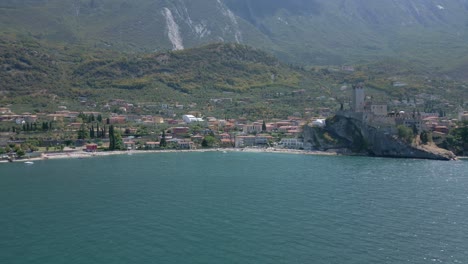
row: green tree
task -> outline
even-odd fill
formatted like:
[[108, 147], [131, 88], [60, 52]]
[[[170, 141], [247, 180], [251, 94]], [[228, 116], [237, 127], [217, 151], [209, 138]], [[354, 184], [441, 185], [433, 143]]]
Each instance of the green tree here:
[[34, 139], [28, 139], [24, 145], [23, 149], [30, 149], [32, 151], [36, 151], [40, 148], [38, 148], [39, 144], [40, 144], [38, 140]]
[[412, 128], [413, 134], [415, 137], [418, 133], [418, 127], [417, 129], [416, 124], [413, 123]]
[[96, 138], [101, 138], [101, 132], [99, 127], [99, 123], [97, 123], [96, 126]]
[[77, 117], [78, 118], [82, 120], [84, 122], [88, 121], [87, 120], [87, 118], [86, 114], [85, 114], [82, 112], [80, 112]]
[[121, 150], [125, 149], [121, 133], [118, 131], [116, 132], [114, 132], [114, 139], [115, 143], [114, 143], [116, 151], [117, 150]]
[[23, 149], [19, 148], [20, 149], [16, 150], [16, 155], [20, 158], [24, 156], [25, 156], [26, 153], [25, 152]]
[[421, 132], [420, 136], [421, 142], [424, 144], [428, 144], [426, 143], [432, 142], [432, 134], [430, 132], [424, 131], [422, 132]]
[[90, 138], [93, 139], [95, 138], [95, 134], [94, 127], [92, 124], [89, 133], [90, 131], [89, 135], [90, 133]]
[[265, 121], [263, 120], [262, 126], [262, 130], [263, 132], [267, 131], [267, 129]]
[[468, 144], [468, 121], [465, 121], [459, 126], [458, 131], [459, 129], [458, 133], [462, 142], [465, 144]]
[[160, 141], [160, 146], [161, 148], [165, 148], [167, 145], [166, 137], [165, 133], [165, 129], [164, 131], [163, 129], [162, 134]]
[[81, 124], [80, 128], [77, 133], [78, 133], [77, 137], [79, 138], [77, 139], [86, 139], [88, 134], [85, 128], [85, 125], [83, 124]]
[[208, 136], [205, 136], [201, 143], [202, 147], [215, 147], [216, 145], [217, 140], [216, 137], [215, 137], [211, 135], [206, 135]]
[[458, 124], [458, 127], [450, 131], [449, 135], [447, 135], [443, 143], [442, 142], [442, 147], [446, 148], [452, 151], [457, 155], [461, 155], [465, 154], [463, 152], [467, 150], [468, 144], [468, 122], [463, 122]]
[[403, 125], [399, 125], [397, 128], [398, 132], [398, 136], [399, 138], [407, 143], [411, 143], [411, 142], [413, 139], [413, 131], [412, 129], [407, 127]]
[[115, 141], [116, 143], [115, 139], [114, 126], [112, 125], [110, 125], [109, 130], [109, 150], [115, 150], [116, 146], [115, 145]]

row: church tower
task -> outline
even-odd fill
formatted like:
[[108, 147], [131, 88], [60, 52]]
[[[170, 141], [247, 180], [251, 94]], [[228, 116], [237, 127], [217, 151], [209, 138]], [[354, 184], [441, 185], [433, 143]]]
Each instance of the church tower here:
[[360, 84], [356, 85], [353, 86], [352, 95], [352, 110], [355, 112], [363, 112], [364, 110], [365, 101], [365, 97], [363, 85], [361, 82]]

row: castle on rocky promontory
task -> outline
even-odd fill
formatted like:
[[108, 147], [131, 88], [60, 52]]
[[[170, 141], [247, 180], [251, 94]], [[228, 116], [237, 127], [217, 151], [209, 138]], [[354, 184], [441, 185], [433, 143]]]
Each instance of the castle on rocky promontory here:
[[[353, 86], [350, 109], [346, 110], [342, 109], [336, 113], [334, 117], [327, 119], [326, 125], [323, 129], [319, 128], [309, 127], [304, 130], [304, 142], [308, 142], [313, 148], [322, 150], [333, 149], [338, 149], [345, 152], [367, 155], [387, 157], [414, 158], [449, 160], [457, 158], [452, 152], [439, 148], [434, 144], [430, 142], [426, 142], [422, 143], [419, 136], [423, 133], [427, 133], [428, 128], [424, 124], [423, 119], [428, 115], [415, 110], [409, 113], [402, 111], [388, 111], [387, 105], [382, 103], [375, 103], [371, 101], [366, 101], [364, 86], [361, 84]], [[399, 133], [402, 127], [408, 128], [414, 134], [411, 143], [401, 138]], [[323, 137], [323, 133], [327, 133], [327, 137]]]

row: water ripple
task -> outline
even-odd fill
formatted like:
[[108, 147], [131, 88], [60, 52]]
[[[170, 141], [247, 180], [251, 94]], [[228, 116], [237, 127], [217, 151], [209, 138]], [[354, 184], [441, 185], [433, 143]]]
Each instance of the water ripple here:
[[195, 153], [191, 154], [169, 153], [128, 157], [118, 156], [85, 160], [70, 160], [39, 162], [33, 168], [11, 163], [0, 168], [0, 225], [3, 229], [0, 238], [0, 263], [312, 263], [468, 263], [468, 208], [467, 204], [468, 176], [468, 163], [353, 157], [329, 157], [252, 153]]

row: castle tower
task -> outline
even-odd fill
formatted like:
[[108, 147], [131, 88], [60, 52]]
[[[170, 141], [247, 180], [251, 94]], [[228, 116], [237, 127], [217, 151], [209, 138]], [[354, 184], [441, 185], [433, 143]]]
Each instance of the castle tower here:
[[363, 112], [364, 110], [365, 99], [365, 95], [364, 91], [363, 84], [353, 85], [352, 98], [352, 110], [355, 112]]

